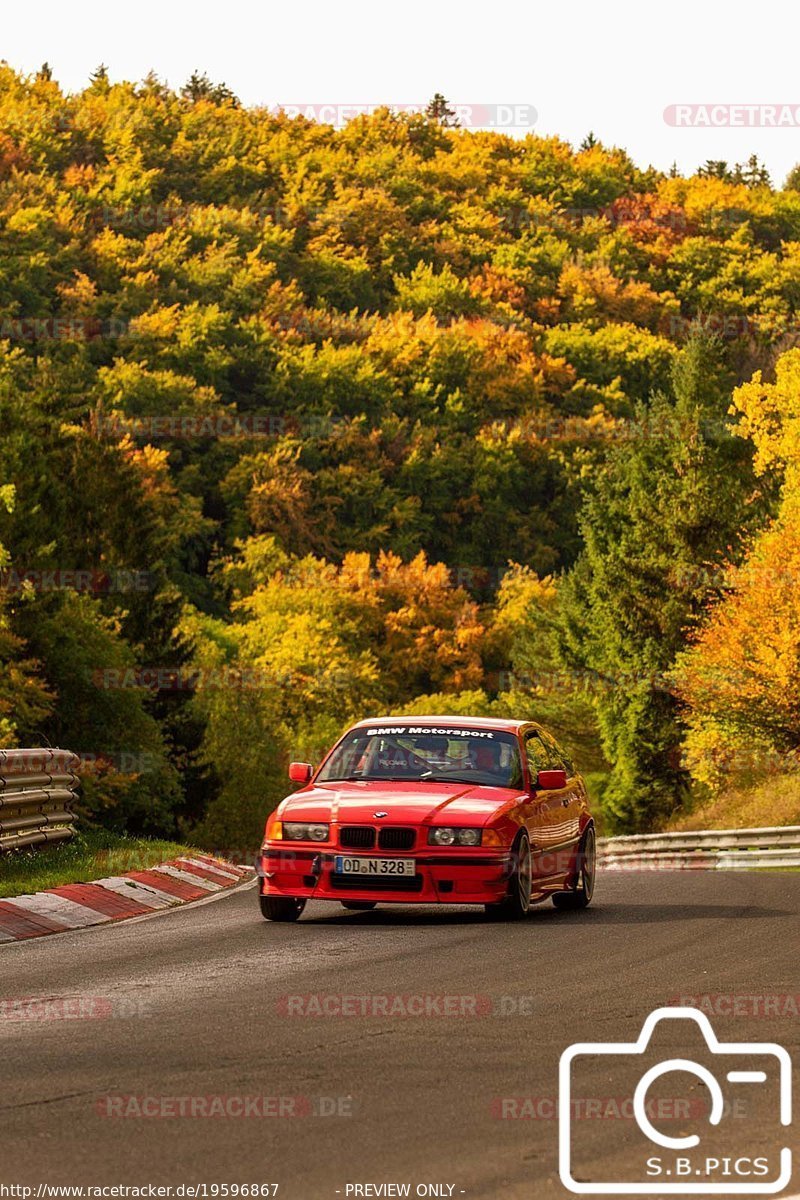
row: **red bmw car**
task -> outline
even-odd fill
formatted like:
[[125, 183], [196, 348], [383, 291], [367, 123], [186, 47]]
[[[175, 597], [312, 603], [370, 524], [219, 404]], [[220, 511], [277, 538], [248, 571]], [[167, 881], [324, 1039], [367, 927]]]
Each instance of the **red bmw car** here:
[[260, 906], [264, 918], [274, 921], [296, 921], [309, 898], [338, 902], [347, 909], [368, 910], [382, 902], [484, 905], [488, 914], [507, 919], [523, 918], [532, 904], [550, 897], [558, 908], [585, 908], [592, 898], [595, 874], [595, 832], [584, 783], [567, 755], [544, 729], [530, 721], [447, 717], [387, 718], [362, 721], [345, 733], [314, 774], [311, 764], [292, 763], [288, 775], [301, 788], [285, 799], [269, 817], [260, 856]]

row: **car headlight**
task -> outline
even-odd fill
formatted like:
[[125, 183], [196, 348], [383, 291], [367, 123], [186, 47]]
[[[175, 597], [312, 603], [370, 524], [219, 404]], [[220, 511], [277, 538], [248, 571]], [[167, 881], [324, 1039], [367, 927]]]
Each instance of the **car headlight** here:
[[284, 840], [325, 842], [329, 837], [329, 824], [323, 823], [289, 822], [283, 821], [283, 836]]
[[429, 831], [428, 843], [435, 845], [460, 845], [475, 846], [481, 844], [482, 828], [435, 827]]

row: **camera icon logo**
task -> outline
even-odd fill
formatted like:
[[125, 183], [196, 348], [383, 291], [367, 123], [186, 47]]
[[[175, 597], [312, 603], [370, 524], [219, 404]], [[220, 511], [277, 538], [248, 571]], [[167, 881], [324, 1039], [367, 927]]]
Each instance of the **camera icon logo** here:
[[[720, 1042], [705, 1014], [689, 1006], [657, 1009], [647, 1017], [635, 1043], [577, 1043], [568, 1047], [561, 1056], [559, 1068], [559, 1172], [562, 1183], [572, 1193], [588, 1195], [670, 1194], [762, 1195], [779, 1193], [788, 1186], [792, 1175], [792, 1154], [788, 1145], [754, 1155], [742, 1150], [741, 1139], [746, 1122], [736, 1122], [732, 1094], [744, 1112], [751, 1103], [779, 1127], [791, 1125], [791, 1060], [786, 1049], [775, 1043]], [[604, 1079], [617, 1076], [630, 1082], [621, 1089], [630, 1100], [617, 1106], [629, 1112], [635, 1125], [633, 1137], [626, 1129], [612, 1173], [630, 1178], [587, 1179], [607, 1163], [611, 1138], [582, 1149], [575, 1129], [582, 1107], [575, 1084], [582, 1065]], [[688, 1057], [667, 1057], [642, 1069], [653, 1056], [651, 1042], [657, 1026], [667, 1035], [676, 1032], [675, 1020], [694, 1023], [681, 1029], [704, 1043], [700, 1053], [719, 1071]], [[664, 1097], [655, 1098], [670, 1074], [695, 1096], [670, 1112]], [[675, 1135], [664, 1132], [662, 1115], [680, 1115], [683, 1127], [695, 1116], [703, 1120], [702, 1137], [683, 1128]]]

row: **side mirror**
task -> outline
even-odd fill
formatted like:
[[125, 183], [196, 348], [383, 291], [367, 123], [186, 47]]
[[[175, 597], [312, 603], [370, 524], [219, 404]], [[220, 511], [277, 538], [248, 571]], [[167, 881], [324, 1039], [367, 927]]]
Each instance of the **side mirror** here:
[[567, 787], [567, 775], [565, 770], [561, 769], [551, 769], [549, 770], [542, 770], [537, 773], [536, 782], [536, 788], [543, 790], [558, 790]]
[[303, 785], [307, 785], [311, 779], [313, 772], [311, 764], [299, 762], [292, 762], [289, 767], [289, 779], [293, 782]]

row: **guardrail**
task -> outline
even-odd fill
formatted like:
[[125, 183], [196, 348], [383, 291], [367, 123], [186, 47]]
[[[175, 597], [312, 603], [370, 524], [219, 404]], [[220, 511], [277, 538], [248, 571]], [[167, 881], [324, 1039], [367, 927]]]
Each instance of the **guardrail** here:
[[76, 755], [62, 749], [0, 749], [0, 851], [70, 839], [74, 832], [74, 817], [72, 809], [79, 783], [76, 769], [80, 761]]
[[800, 867], [800, 825], [750, 829], [682, 832], [624, 836], [598, 839], [599, 866], [612, 870], [677, 869], [716, 869], [731, 870], [761, 867]]

